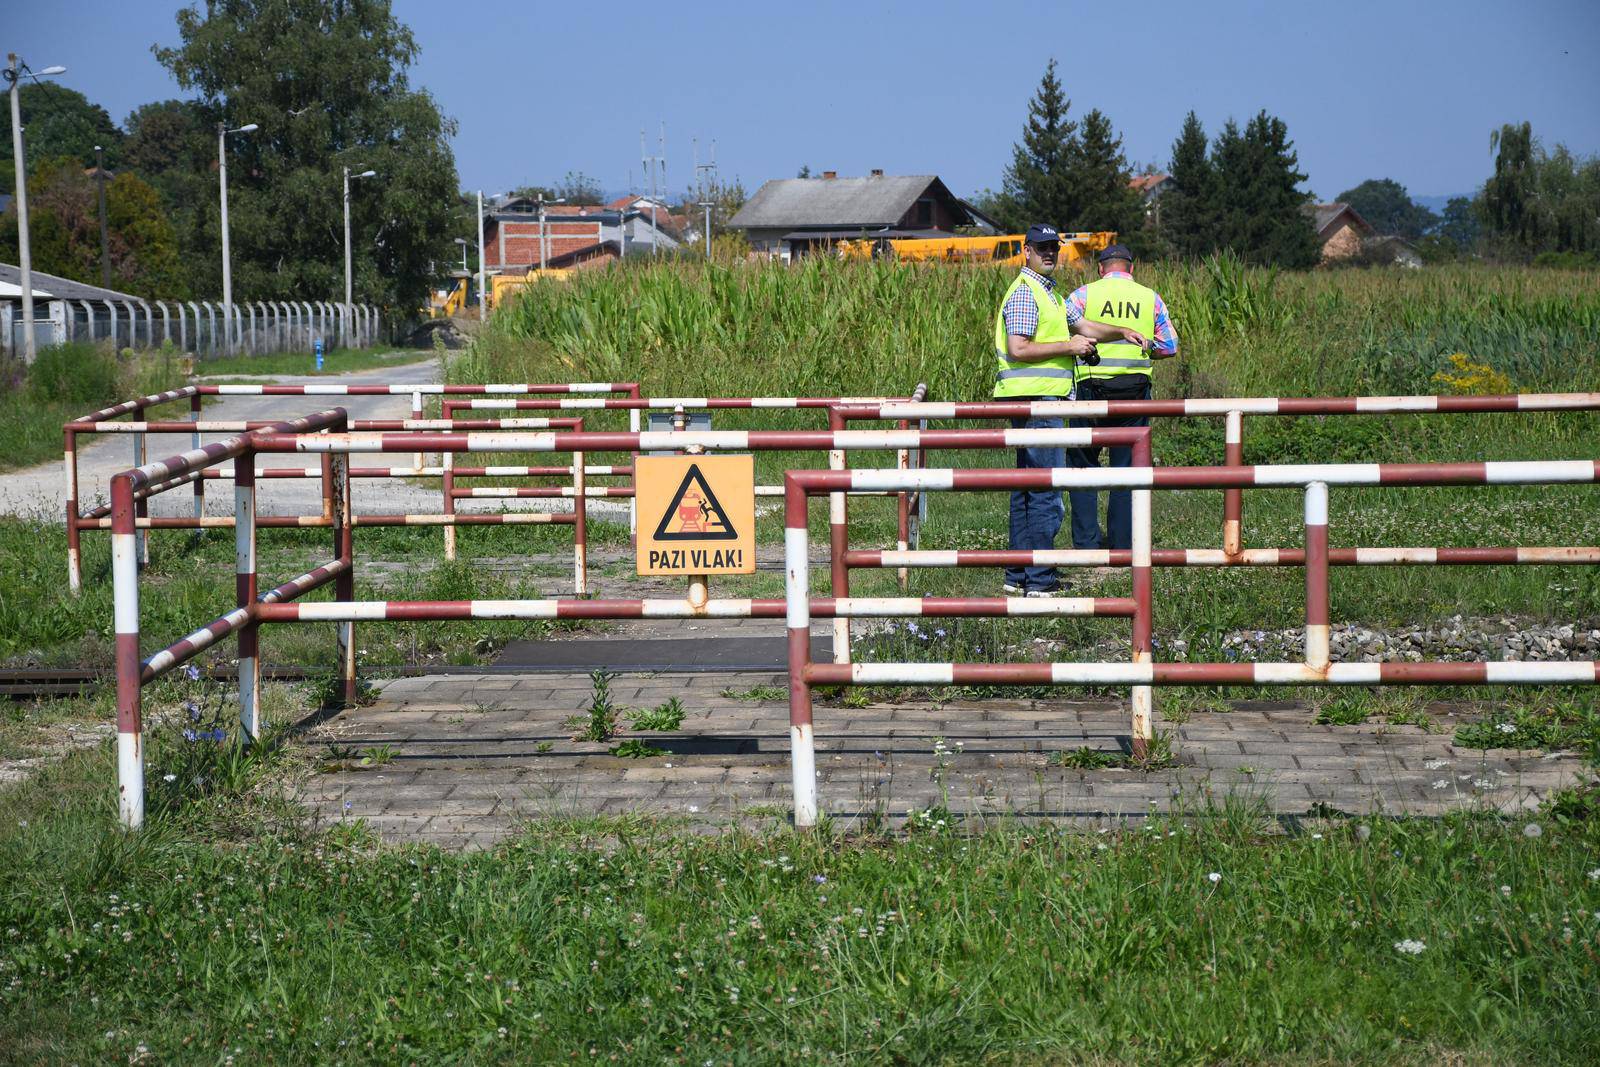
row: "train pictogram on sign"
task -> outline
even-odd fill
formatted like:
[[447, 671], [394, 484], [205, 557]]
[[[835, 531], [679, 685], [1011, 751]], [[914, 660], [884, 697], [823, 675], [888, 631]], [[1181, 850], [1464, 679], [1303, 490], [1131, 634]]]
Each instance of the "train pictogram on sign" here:
[[697, 464], [691, 464], [655, 530], [654, 539], [666, 541], [687, 540], [737, 540], [739, 535]]

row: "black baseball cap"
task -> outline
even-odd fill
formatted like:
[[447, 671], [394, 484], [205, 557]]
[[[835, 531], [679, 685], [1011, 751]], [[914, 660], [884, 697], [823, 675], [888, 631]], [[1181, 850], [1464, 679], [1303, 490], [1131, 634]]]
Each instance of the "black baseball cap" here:
[[1028, 228], [1025, 239], [1028, 244], [1032, 245], [1054, 243], [1059, 245], [1060, 239], [1058, 231], [1053, 227], [1046, 224], [1034, 224]]
[[1114, 260], [1121, 260], [1133, 263], [1134, 257], [1127, 247], [1121, 244], [1112, 244], [1100, 252], [1097, 257], [1097, 262], [1102, 263]]

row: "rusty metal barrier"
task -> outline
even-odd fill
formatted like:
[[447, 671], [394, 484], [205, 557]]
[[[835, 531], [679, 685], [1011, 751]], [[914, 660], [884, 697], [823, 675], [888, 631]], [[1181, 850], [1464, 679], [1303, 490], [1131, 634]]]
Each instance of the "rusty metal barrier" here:
[[[627, 410], [630, 414], [630, 430], [637, 430], [640, 411], [666, 411], [674, 414], [674, 429], [687, 429], [686, 414], [700, 410], [784, 410], [833, 409], [839, 405], [876, 405], [892, 403], [924, 403], [928, 389], [927, 383], [919, 383], [908, 398], [806, 397], [746, 397], [742, 398], [662, 397], [525, 399], [477, 398], [444, 401], [440, 410], [444, 419], [458, 418], [461, 412], [492, 411], [556, 411]], [[457, 488], [455, 478], [502, 476], [545, 476], [549, 468], [453, 468], [448, 453], [440, 458], [447, 471], [444, 490], [446, 512], [453, 510], [454, 500], [465, 498], [518, 498], [561, 497], [571, 495], [577, 490], [540, 486]], [[634, 488], [630, 486], [589, 486], [585, 491], [588, 497], [628, 499], [632, 533]], [[859, 493], [863, 496], [894, 496], [897, 500], [901, 542], [909, 536], [908, 493]], [[588, 475], [632, 478], [633, 465], [589, 466]], [[782, 497], [782, 484], [756, 485], [757, 497]], [[446, 529], [446, 559], [455, 559], [453, 531]], [[904, 470], [909, 464], [909, 450], [899, 449], [898, 464]]]
[[[355, 698], [354, 626], [355, 621], [449, 619], [617, 619], [705, 617], [784, 618], [784, 599], [711, 599], [706, 577], [691, 578], [685, 599], [559, 599], [439, 602], [354, 600], [353, 524], [349, 514], [349, 453], [440, 452], [589, 453], [611, 451], [812, 451], [866, 449], [1133, 446], [1148, 438], [1148, 430], [761, 431], [655, 432], [348, 432], [345, 411], [334, 409], [209, 445], [116, 475], [112, 480], [112, 537], [116, 635], [119, 808], [124, 824], [137, 827], [144, 819], [142, 688], [230, 634], [238, 634], [240, 723], [245, 738], [260, 734], [258, 626], [273, 622], [328, 621], [339, 623], [339, 675], [347, 703]], [[236, 608], [145, 659], [140, 654], [136, 500], [142, 490], [187, 476], [232, 459], [242, 480], [235, 481]], [[276, 452], [321, 454], [329, 486], [336, 559], [260, 595], [256, 558], [255, 455]], [[992, 598], [927, 598], [930, 610], [976, 616], [1128, 615], [1128, 603], [1110, 598], [1087, 605], [1080, 601]], [[819, 616], [898, 616], [907, 609], [900, 598], [824, 599], [811, 606]], [[331, 581], [336, 583], [333, 603], [301, 604], [295, 598]]]
[[[110, 506], [95, 509], [88, 515], [79, 514], [78, 435], [84, 434], [126, 433], [132, 437], [134, 467], [147, 462], [147, 433], [190, 433], [192, 449], [200, 449], [202, 432], [237, 432], [265, 424], [229, 420], [202, 421], [202, 403], [206, 396], [379, 396], [411, 395], [411, 420], [383, 420], [370, 428], [404, 428], [405, 423], [423, 430], [423, 395], [557, 395], [617, 393], [638, 397], [638, 383], [576, 383], [452, 384], [426, 383], [392, 386], [312, 383], [308, 385], [192, 385], [123, 402], [72, 420], [63, 425], [68, 579], [70, 592], [76, 596], [82, 589], [81, 531], [106, 528]], [[167, 517], [143, 525], [136, 537], [136, 558], [141, 565], [148, 562], [147, 529], [194, 529], [233, 524], [209, 522], [204, 515], [205, 481], [232, 477], [223, 471], [209, 471], [193, 480], [193, 518]], [[501, 520], [455, 519], [419, 514], [408, 522], [368, 520], [368, 525], [441, 525], [452, 535], [456, 523], [529, 522], [577, 522], [572, 519], [521, 518]], [[351, 476], [365, 478], [445, 477], [442, 469], [425, 467], [423, 453], [417, 452], [410, 468], [357, 468]], [[189, 420], [118, 422], [122, 415], [143, 416], [149, 409], [187, 399]], [[258, 472], [263, 478], [316, 478], [320, 471], [282, 469], [282, 473]], [[262, 526], [325, 525], [314, 521], [300, 522], [296, 516], [265, 517]], [[137, 518], [148, 519], [148, 493], [135, 503]], [[163, 486], [153, 492], [158, 493], [177, 486]]]
[[[793, 471], [786, 476], [785, 541], [792, 778], [795, 826], [810, 827], [818, 818], [812, 692], [813, 686], [912, 685], [1097, 685], [1130, 687], [1131, 739], [1135, 755], [1145, 755], [1153, 735], [1151, 686], [1179, 685], [1600, 684], [1600, 661], [1332, 663], [1330, 658], [1328, 500], [1330, 486], [1417, 486], [1542, 484], [1593, 484], [1600, 481], [1600, 461], [1355, 464], [1159, 468], [1138, 464], [1130, 468], [1041, 470]], [[809, 632], [814, 613], [809, 592], [808, 498], [825, 494], [831, 497], [862, 487], [925, 491], [1086, 488], [1131, 490], [1132, 546], [1123, 565], [1131, 566], [1133, 635], [1131, 663], [811, 663]], [[1304, 491], [1305, 661], [1300, 663], [1155, 663], [1153, 657], [1151, 490], [1293, 487]], [[976, 566], [1037, 561], [1038, 553], [985, 551], [947, 561], [947, 565]], [[932, 605], [932, 598], [906, 598], [905, 616], [957, 617], [962, 612]]]
[[[948, 403], [841, 404], [831, 411], [830, 427], [839, 431], [858, 421], [926, 422], [933, 420], [1004, 420], [1039, 417], [1090, 419], [1125, 417], [1219, 417], [1225, 419], [1225, 467], [1241, 467], [1244, 462], [1242, 430], [1244, 416], [1303, 416], [1600, 411], [1600, 392], [1548, 394], [1300, 398], [1230, 398], [1110, 401], [999, 401]], [[903, 534], [895, 550], [850, 550], [846, 498], [834, 495], [831, 534], [834, 596], [848, 596], [850, 569], [897, 568], [902, 588], [907, 586], [907, 568], [926, 567], [1025, 565], [1082, 567], [1130, 565], [1130, 549], [1062, 549], [1024, 553], [975, 550], [923, 551]], [[1364, 547], [1332, 549], [1329, 562], [1335, 566], [1392, 566], [1414, 564], [1483, 565], [1582, 565], [1600, 563], [1600, 546], [1497, 547]], [[1152, 549], [1153, 567], [1306, 566], [1305, 551], [1291, 548], [1243, 548], [1241, 487], [1224, 487], [1221, 548]], [[835, 622], [834, 662], [851, 661], [849, 621]], [[905, 494], [913, 509], [921, 497]], [[842, 454], [831, 467], [844, 470]], [[918, 454], [916, 467], [926, 466], [926, 457]]]

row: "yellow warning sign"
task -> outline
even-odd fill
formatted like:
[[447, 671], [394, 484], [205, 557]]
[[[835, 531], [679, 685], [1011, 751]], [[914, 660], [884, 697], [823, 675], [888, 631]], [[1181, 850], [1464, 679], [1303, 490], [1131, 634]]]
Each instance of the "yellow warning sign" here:
[[755, 572], [754, 503], [754, 468], [752, 455], [734, 456], [641, 456], [636, 459], [635, 474], [637, 521], [636, 571], [641, 575], [751, 574]]

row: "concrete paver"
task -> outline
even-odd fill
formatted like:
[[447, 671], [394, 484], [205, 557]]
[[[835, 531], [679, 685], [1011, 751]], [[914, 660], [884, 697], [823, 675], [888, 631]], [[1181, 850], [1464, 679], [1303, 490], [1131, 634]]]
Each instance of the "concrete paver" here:
[[[1302, 816], [1325, 807], [1344, 812], [1434, 815], [1460, 808], [1526, 811], [1548, 791], [1574, 782], [1584, 766], [1577, 754], [1456, 751], [1448, 733], [1429, 734], [1410, 726], [1360, 730], [1315, 725], [1312, 710], [1268, 701], [1169, 725], [1179, 765], [1155, 772], [1067, 769], [1049, 764], [1049, 753], [1084, 746], [1119, 752], [1128, 744], [1126, 709], [1113, 700], [1064, 700], [902, 703], [855, 708], [819, 704], [816, 710], [819, 793], [822, 809], [846, 828], [902, 826], [909, 811], [945, 802], [957, 814], [984, 819], [1012, 818], [1084, 826], [1201, 806], [1232, 794], [1254, 798], [1276, 816]], [[315, 775], [305, 785], [304, 800], [325, 819], [364, 818], [385, 838], [431, 842], [454, 848], [487, 846], [514, 832], [520, 821], [542, 817], [634, 813], [675, 816], [696, 832], [786, 820], [790, 804], [787, 707], [784, 700], [748, 701], [719, 696], [722, 690], [784, 685], [776, 671], [705, 675], [634, 674], [612, 696], [633, 707], [651, 707], [677, 695], [687, 714], [680, 732], [637, 735], [668, 754], [643, 761], [610, 756], [609, 745], [573, 742], [567, 720], [583, 711], [591, 692], [587, 676], [543, 674], [486, 689], [483, 678], [469, 675], [394, 680], [383, 686], [380, 702], [334, 716], [305, 735], [307, 745], [362, 749], [387, 744], [394, 756], [382, 765]], [[939, 783], [934, 771], [933, 737], [962, 742]], [[488, 713], [461, 712], [479, 701], [475, 693], [529, 697]]]

